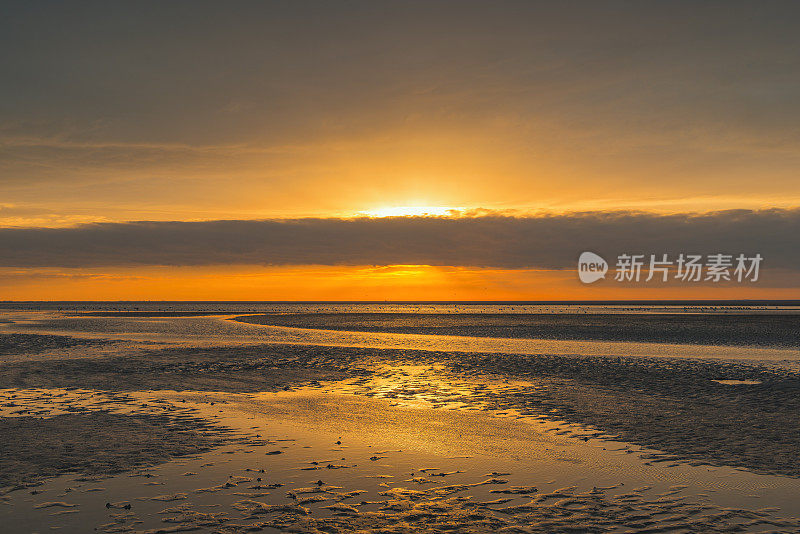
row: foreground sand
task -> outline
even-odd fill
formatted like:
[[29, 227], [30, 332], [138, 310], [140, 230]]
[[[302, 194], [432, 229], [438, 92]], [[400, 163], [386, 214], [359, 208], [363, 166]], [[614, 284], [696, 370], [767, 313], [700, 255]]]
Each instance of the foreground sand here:
[[[3, 497], [2, 515], [15, 521], [23, 532], [57, 526], [62, 532], [87, 532], [86, 524], [105, 532], [247, 532], [276, 529], [303, 532], [550, 532], [661, 531], [730, 532], [756, 530], [796, 531], [800, 522], [775, 516], [774, 509], [744, 507], [756, 492], [773, 501], [800, 489], [797, 480], [772, 477], [768, 480], [726, 468], [711, 469], [679, 465], [667, 469], [642, 462], [640, 455], [649, 451], [605, 440], [574, 438], [584, 431], [568, 425], [504, 418], [481, 412], [441, 409], [341, 394], [312, 388], [292, 392], [252, 394], [178, 392], [140, 393], [111, 397], [87, 390], [3, 391], [42, 416], [54, 408], [88, 410], [80, 417], [97, 418], [99, 428], [43, 426], [42, 430], [58, 440], [88, 439], [97, 444], [74, 475], [14, 486]], [[199, 418], [211, 425], [194, 437], [186, 433], [165, 444], [158, 420], [195, 421]], [[132, 435], [113, 416], [150, 420]], [[148, 455], [128, 464], [108, 463], [108, 457], [128, 457], [137, 446]], [[208, 441], [220, 435], [215, 426], [234, 429], [223, 447]], [[153, 455], [153, 449], [180, 457], [168, 463]], [[720, 480], [729, 485], [720, 492]], [[108, 431], [120, 433], [109, 440]]]
[[[513, 355], [278, 345], [176, 347], [17, 333], [1, 339], [5, 363], [0, 364], [0, 519], [25, 531], [87, 532], [86, 525], [108, 532], [234, 532], [288, 530], [304, 532], [439, 532], [800, 531], [798, 493], [798, 379], [791, 370], [734, 363], [541, 355]], [[736, 386], [713, 380], [752, 381]]]

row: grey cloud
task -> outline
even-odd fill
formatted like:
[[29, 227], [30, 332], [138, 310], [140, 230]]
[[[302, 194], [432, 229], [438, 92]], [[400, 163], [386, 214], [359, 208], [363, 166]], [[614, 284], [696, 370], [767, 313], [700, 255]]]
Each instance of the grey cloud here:
[[6, 76], [0, 90], [0, 107], [13, 131], [41, 136], [71, 132], [79, 138], [140, 142], [144, 139], [206, 144], [260, 137], [263, 141], [307, 138], [309, 129], [341, 137], [342, 130], [366, 133], [406, 121], [411, 113], [422, 113], [441, 123], [458, 116], [551, 118], [583, 130], [595, 125], [604, 139], [609, 123], [615, 121], [617, 133], [634, 130], [633, 143], [641, 142], [641, 132], [713, 130], [796, 145], [798, 69], [796, 3], [709, 2], [593, 2], [545, 3], [510, 1], [492, 3], [457, 1], [439, 2], [298, 2], [276, 3], [140, 2], [133, 4], [87, 2], [80, 5], [16, 3], [0, 23], [0, 64]]
[[578, 254], [586, 249], [613, 259], [619, 253], [761, 253], [770, 267], [794, 270], [800, 263], [800, 209], [784, 210], [735, 210], [703, 214], [660, 215], [632, 212], [593, 212], [559, 215], [519, 217], [496, 215], [461, 218], [437, 218], [433, 217], [329, 219], [319, 218], [271, 220], [225, 220], [190, 222], [143, 222], [87, 224], [68, 228], [0, 228], [0, 267], [99, 267], [150, 265], [185, 266], [237, 264], [266, 265], [374, 265], [415, 264], [507, 268], [532, 268], [557, 269], [574, 267]]

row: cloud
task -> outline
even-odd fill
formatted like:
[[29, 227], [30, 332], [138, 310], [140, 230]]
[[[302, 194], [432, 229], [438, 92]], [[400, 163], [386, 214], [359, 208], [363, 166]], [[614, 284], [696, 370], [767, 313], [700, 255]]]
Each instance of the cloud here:
[[529, 268], [554, 269], [573, 268], [579, 253], [587, 249], [612, 259], [621, 253], [731, 253], [762, 254], [770, 267], [794, 270], [800, 263], [800, 249], [796, 245], [800, 229], [800, 209], [734, 210], [702, 214], [680, 214], [664, 215], [635, 212], [598, 212], [522, 217], [495, 215], [459, 218], [415, 217], [359, 218], [348, 219], [318, 218], [258, 220], [222, 220], [191, 222], [144, 221], [121, 223], [94, 223], [65, 228], [0, 228], [0, 267], [118, 267], [147, 265], [178, 266], [227, 265], [387, 265], [408, 264], [516, 269]]

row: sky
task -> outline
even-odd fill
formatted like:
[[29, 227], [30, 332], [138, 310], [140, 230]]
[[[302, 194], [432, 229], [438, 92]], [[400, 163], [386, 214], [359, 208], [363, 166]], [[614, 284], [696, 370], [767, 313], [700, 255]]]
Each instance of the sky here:
[[[795, 2], [477, 2], [465, 1], [385, 2], [3, 2], [0, 11], [0, 299], [501, 300], [640, 298], [800, 298], [797, 261], [800, 151], [800, 8]], [[584, 249], [598, 252], [613, 266], [619, 253], [762, 254], [763, 270], [758, 283], [616, 283], [609, 278], [587, 286], [577, 281], [577, 257]]]

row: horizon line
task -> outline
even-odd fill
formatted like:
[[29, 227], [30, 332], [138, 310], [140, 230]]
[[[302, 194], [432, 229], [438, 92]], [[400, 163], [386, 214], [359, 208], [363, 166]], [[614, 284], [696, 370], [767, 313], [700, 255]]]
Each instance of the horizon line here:
[[0, 300], [0, 304], [65, 303], [214, 303], [249, 304], [515, 304], [519, 305], [528, 304], [560, 304], [564, 305], [591, 304], [670, 304], [674, 305], [687, 304], [696, 304], [779, 303], [786, 305], [800, 305], [800, 299], [754, 299], [622, 299], [594, 300], [583, 299], [577, 300], [255, 300], [251, 301], [243, 300]]

